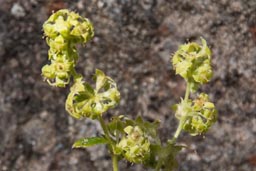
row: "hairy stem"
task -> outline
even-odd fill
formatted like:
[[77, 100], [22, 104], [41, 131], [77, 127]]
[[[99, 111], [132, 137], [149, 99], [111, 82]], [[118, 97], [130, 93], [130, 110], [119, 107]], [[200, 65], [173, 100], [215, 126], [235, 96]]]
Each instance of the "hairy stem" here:
[[187, 82], [185, 96], [184, 101], [187, 102], [190, 94], [190, 86], [189, 82]]
[[173, 143], [175, 143], [182, 130], [183, 125], [185, 122], [186, 118], [182, 118], [180, 121], [175, 133], [171, 141]]
[[100, 123], [102, 128], [105, 135], [105, 136], [109, 142], [109, 144], [110, 150], [112, 154], [112, 161], [113, 171], [118, 171], [118, 161], [117, 154], [116, 156], [113, 152], [113, 149], [114, 143], [109, 134], [109, 132], [103, 119], [102, 116], [99, 116], [98, 119]]
[[101, 115], [100, 117], [99, 115], [98, 119], [100, 123], [104, 133], [107, 139], [111, 145], [112, 147], [113, 142], [110, 136], [105, 123]]
[[[171, 141], [169, 142], [174, 143], [175, 143], [182, 130], [182, 128], [187, 119], [187, 114], [184, 114], [182, 118], [180, 119], [179, 124], [173, 137]], [[184, 100], [185, 103], [188, 101], [190, 93], [190, 86], [189, 82], [187, 82], [185, 95]]]
[[118, 167], [118, 160], [117, 155], [112, 154], [112, 163], [113, 171], [118, 171], [119, 170]]

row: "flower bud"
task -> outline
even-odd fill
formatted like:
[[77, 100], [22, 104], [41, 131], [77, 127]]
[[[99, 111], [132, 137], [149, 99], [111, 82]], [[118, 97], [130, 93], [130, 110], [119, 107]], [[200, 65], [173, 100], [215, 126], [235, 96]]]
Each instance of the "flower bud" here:
[[90, 40], [93, 36], [94, 35], [93, 30], [92, 23], [91, 25], [89, 20], [85, 18], [80, 17], [76, 20], [78, 21], [76, 25], [75, 24], [72, 30], [71, 29], [70, 35], [72, 36], [74, 41], [79, 42], [85, 43]]
[[42, 74], [43, 76], [47, 81], [50, 85], [60, 87], [65, 87], [65, 85], [69, 83], [70, 77], [70, 72], [73, 66], [73, 64], [67, 61], [57, 60], [55, 61], [51, 61], [53, 62], [49, 65], [45, 65], [42, 69]]
[[72, 25], [68, 22], [67, 21], [68, 14], [70, 13], [68, 10], [64, 9], [65, 10], [60, 10], [52, 14], [49, 18], [43, 25], [43, 29], [46, 36], [53, 39], [57, 36], [55, 35], [60, 35], [66, 38], [69, 36], [69, 31]]
[[209, 59], [206, 59], [200, 66], [193, 71], [193, 75], [192, 76], [196, 82], [201, 83], [201, 84], [209, 82], [209, 81], [212, 77], [213, 73], [211, 68], [210, 61]]
[[50, 65], [45, 65], [44, 67], [43, 65], [42, 71], [42, 75], [47, 79], [54, 79], [55, 77], [54, 70], [52, 66]]
[[150, 154], [150, 143], [144, 132], [142, 131], [140, 127], [136, 126], [128, 126], [124, 128], [124, 131], [127, 135], [124, 137], [122, 139], [117, 145], [117, 149], [118, 147], [122, 153], [127, 160], [133, 163], [142, 163], [146, 161], [149, 158]]
[[55, 26], [55, 22], [53, 21], [49, 21], [45, 23], [44, 22], [43, 28], [45, 36], [49, 37], [50, 38], [56, 38], [54, 37], [58, 36], [59, 33], [57, 32]]
[[217, 111], [213, 103], [209, 102], [209, 99], [207, 94], [201, 93], [198, 98], [193, 101], [193, 106], [191, 106], [191, 111], [188, 115], [187, 119], [183, 127], [183, 129], [187, 131], [192, 135], [196, 135], [204, 133], [216, 122], [217, 116]]
[[44, 31], [46, 36], [51, 39], [55, 39], [58, 35], [61, 36], [65, 39], [69, 40], [73, 43], [85, 43], [88, 41], [93, 37], [94, 33], [93, 31], [93, 27], [91, 23], [88, 19], [82, 17], [75, 13], [65, 9], [62, 9], [51, 15], [48, 20], [44, 23], [43, 28]]
[[195, 86], [191, 88], [197, 89], [197, 84], [202, 84], [206, 83], [211, 79], [212, 75], [212, 69], [210, 63], [210, 57], [211, 53], [210, 50], [207, 45], [205, 40], [201, 38], [202, 43], [201, 47], [199, 44], [195, 43], [190, 43], [183, 45], [180, 46], [178, 50], [174, 55], [172, 59], [172, 63], [175, 69], [176, 73], [180, 75], [189, 82], [195, 84], [193, 85]]
[[63, 50], [66, 50], [67, 48], [67, 43], [63, 37], [64, 36], [58, 35], [60, 36], [56, 36], [54, 39], [50, 39], [48, 38], [47, 40], [47, 44], [50, 46], [51, 50], [55, 52], [55, 53], [59, 52]]
[[[50, 47], [50, 50], [48, 52], [49, 60], [50, 58], [52, 64], [46, 66], [42, 68], [43, 75], [46, 79], [49, 84], [60, 87], [65, 87], [69, 82], [71, 75], [71, 70], [73, 70], [77, 60], [78, 56], [75, 46], [78, 43], [85, 43], [91, 39], [94, 34], [92, 25], [88, 19], [82, 17], [75, 13], [65, 9], [66, 10], [60, 10], [52, 14], [47, 21], [43, 24], [43, 28], [47, 43]], [[95, 109], [99, 109], [101, 106], [96, 105]]]

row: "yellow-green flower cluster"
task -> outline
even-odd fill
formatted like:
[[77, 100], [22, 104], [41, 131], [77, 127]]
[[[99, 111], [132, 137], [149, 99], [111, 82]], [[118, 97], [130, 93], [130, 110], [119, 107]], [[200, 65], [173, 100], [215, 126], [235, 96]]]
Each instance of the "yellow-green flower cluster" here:
[[64, 87], [68, 84], [78, 58], [77, 51], [75, 45], [78, 43], [85, 43], [92, 38], [94, 34], [92, 25], [88, 19], [82, 17], [75, 13], [65, 9], [66, 10], [60, 10], [50, 16], [48, 20], [44, 23], [43, 28], [47, 43], [50, 48], [48, 52], [49, 60], [52, 62], [48, 65], [45, 65], [42, 69], [42, 74], [49, 84], [55, 86], [60, 87]]
[[186, 102], [182, 101], [182, 103], [178, 105], [178, 107], [176, 113], [176, 117], [179, 119], [185, 119], [185, 121], [183, 125], [183, 129], [188, 132], [192, 135], [196, 135], [204, 133], [216, 122], [217, 116], [217, 111], [213, 103], [209, 101], [208, 95], [203, 93], [201, 93], [195, 100]]
[[189, 82], [191, 86], [191, 90], [196, 90], [198, 84], [203, 84], [209, 82], [213, 74], [211, 66], [211, 52], [207, 45], [206, 41], [205, 40], [201, 38], [202, 44], [202, 46], [196, 43], [191, 43], [185, 44], [180, 46], [178, 50], [174, 55], [172, 59], [172, 63], [175, 69], [176, 73], [177, 74], [181, 75], [183, 78]]
[[120, 99], [120, 94], [118, 90], [117, 91], [117, 86], [115, 82], [109, 77], [106, 76], [102, 71], [98, 70], [96, 70], [95, 78], [96, 84], [96, 88], [94, 89], [88, 84], [82, 81], [82, 77], [75, 78], [75, 82], [71, 89], [66, 101], [66, 109], [69, 113], [72, 116], [78, 119], [82, 118], [83, 117], [88, 117], [94, 119], [105, 112], [110, 108], [111, 108], [115, 107], [118, 103]]
[[126, 126], [124, 130], [127, 135], [124, 137], [122, 139], [117, 146], [122, 152], [122, 153], [127, 160], [133, 163], [142, 163], [146, 161], [149, 158], [150, 154], [150, 144], [149, 140], [145, 134], [140, 127], [136, 126]]

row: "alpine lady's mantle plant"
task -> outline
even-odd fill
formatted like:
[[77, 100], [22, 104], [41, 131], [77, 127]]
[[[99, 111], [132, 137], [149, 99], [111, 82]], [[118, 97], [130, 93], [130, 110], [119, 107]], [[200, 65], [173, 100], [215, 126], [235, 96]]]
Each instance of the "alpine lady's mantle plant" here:
[[161, 142], [157, 131], [159, 124], [158, 120], [152, 123], [145, 121], [140, 117], [133, 120], [122, 115], [113, 117], [112, 120], [106, 123], [103, 118], [104, 114], [107, 110], [116, 106], [120, 99], [120, 94], [113, 79], [105, 75], [102, 71], [97, 69], [93, 78], [95, 82], [94, 86], [84, 81], [83, 76], [75, 71], [75, 67], [78, 59], [78, 55], [76, 45], [80, 43], [84, 44], [90, 40], [94, 35], [93, 26], [89, 20], [67, 10], [60, 10], [55, 13], [44, 23], [43, 28], [47, 43], [50, 48], [48, 52], [50, 64], [46, 65], [42, 68], [42, 74], [44, 78], [51, 86], [62, 87], [72, 84], [69, 94], [66, 101], [66, 109], [70, 115], [77, 119], [88, 118], [99, 121], [104, 132], [103, 136], [82, 138], [73, 144], [73, 148], [84, 148], [100, 144], [106, 144], [112, 157], [114, 171], [118, 171], [118, 160], [125, 159], [132, 163], [143, 164], [156, 170], [170, 171], [177, 166], [175, 157], [182, 147], [176, 144], [176, 140], [182, 130], [186, 131], [192, 135], [200, 135], [206, 132], [216, 120], [217, 114], [214, 104], [210, 102], [207, 94], [201, 92], [196, 99], [190, 99], [190, 93], [195, 93], [200, 85], [208, 83], [212, 76], [211, 59], [211, 53], [204, 39], [201, 39], [202, 45], [195, 43], [182, 44], [172, 58], [172, 63], [176, 72], [185, 79], [187, 85], [185, 97], [180, 99], [182, 101], [174, 106], [175, 115], [179, 122], [178, 127], [172, 139], [165, 142]]

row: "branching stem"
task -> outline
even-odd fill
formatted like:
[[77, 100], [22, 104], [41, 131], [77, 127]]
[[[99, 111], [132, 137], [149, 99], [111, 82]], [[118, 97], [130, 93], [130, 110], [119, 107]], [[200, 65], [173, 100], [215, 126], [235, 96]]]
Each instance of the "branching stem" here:
[[[182, 117], [179, 122], [179, 124], [173, 137], [171, 141], [173, 143], [175, 143], [182, 130], [182, 128], [187, 119], [187, 114], [183, 114], [185, 115], [182, 115]], [[190, 93], [190, 86], [189, 82], [187, 82], [185, 95], [184, 100], [185, 103], [188, 101]]]
[[109, 132], [105, 123], [101, 115], [100, 117], [99, 115], [98, 119], [100, 123], [102, 128], [105, 135], [105, 136], [109, 142], [109, 144], [111, 149], [110, 150], [112, 154], [111, 153], [112, 157], [112, 161], [113, 171], [118, 171], [118, 156], [113, 153], [113, 149], [114, 143], [109, 134]]
[[107, 139], [111, 145], [112, 147], [113, 142], [110, 136], [109, 135], [109, 131], [108, 131], [105, 123], [101, 115], [100, 117], [99, 115], [98, 119], [100, 123], [104, 133]]

